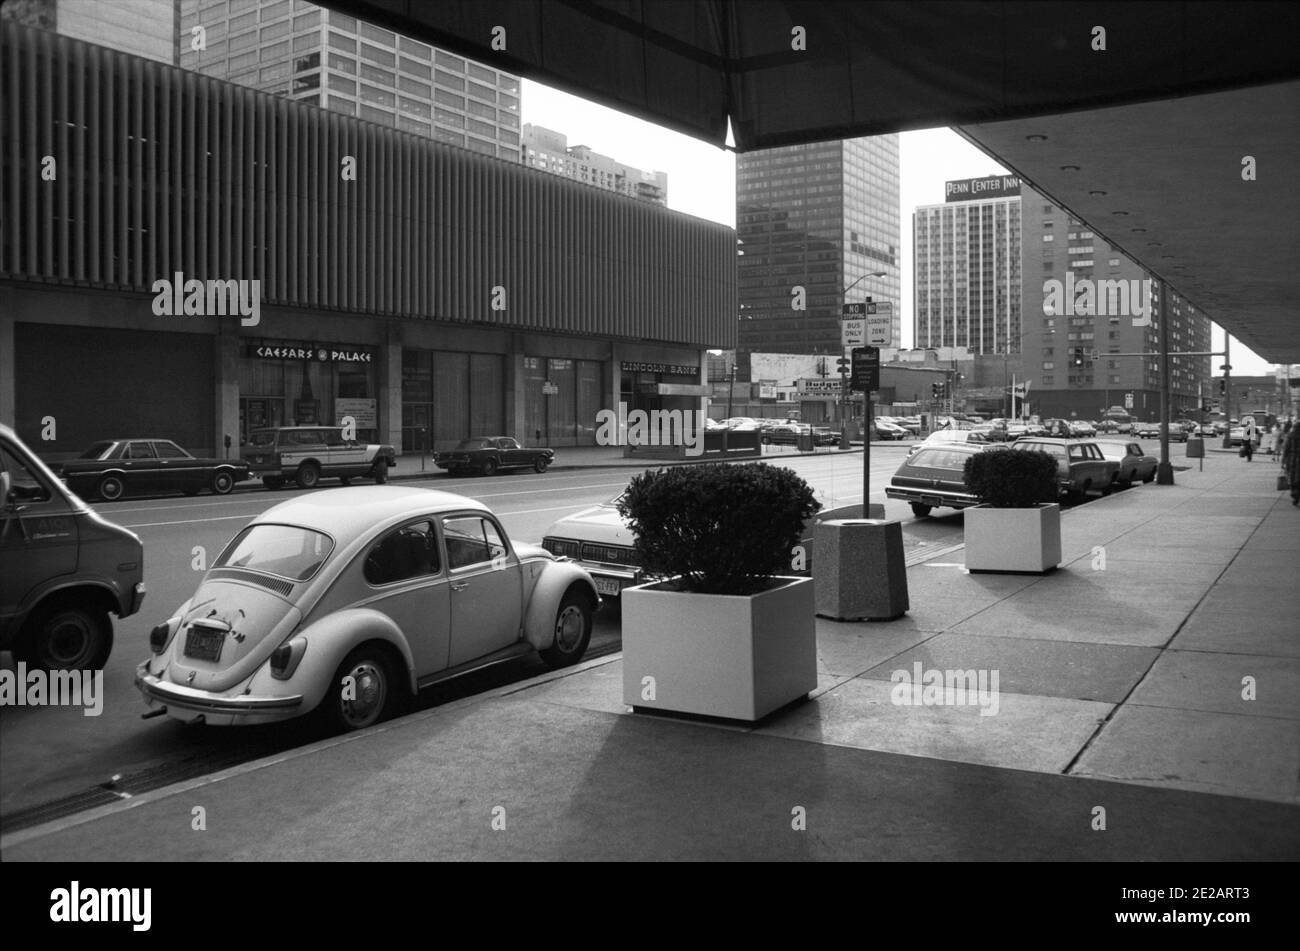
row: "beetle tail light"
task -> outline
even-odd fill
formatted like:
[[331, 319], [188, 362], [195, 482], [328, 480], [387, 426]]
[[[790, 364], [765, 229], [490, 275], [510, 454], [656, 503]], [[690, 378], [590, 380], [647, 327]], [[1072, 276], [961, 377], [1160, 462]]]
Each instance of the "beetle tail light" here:
[[171, 622], [163, 622], [152, 629], [149, 636], [150, 647], [153, 653], [160, 654], [164, 651], [171, 635]]
[[306, 650], [307, 643], [304, 637], [294, 637], [278, 647], [272, 653], [270, 659], [270, 667], [272, 675], [275, 679], [286, 680], [292, 677]]

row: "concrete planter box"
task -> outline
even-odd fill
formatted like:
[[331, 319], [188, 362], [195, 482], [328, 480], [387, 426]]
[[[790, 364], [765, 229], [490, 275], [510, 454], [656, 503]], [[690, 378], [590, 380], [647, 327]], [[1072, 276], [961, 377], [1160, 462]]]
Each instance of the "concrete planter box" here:
[[[622, 595], [623, 663], [623, 700], [637, 709], [661, 710], [754, 722], [817, 688], [817, 665], [814, 591], [812, 578], [781, 577], [781, 586], [751, 596], [709, 595], [668, 590], [663, 582], [624, 588]], [[646, 677], [654, 678], [654, 698], [644, 697]]]
[[1048, 503], [1028, 508], [994, 508], [984, 505], [964, 509], [964, 535], [966, 568], [973, 572], [1042, 573], [1057, 567], [1061, 560], [1060, 508], [1058, 503]]

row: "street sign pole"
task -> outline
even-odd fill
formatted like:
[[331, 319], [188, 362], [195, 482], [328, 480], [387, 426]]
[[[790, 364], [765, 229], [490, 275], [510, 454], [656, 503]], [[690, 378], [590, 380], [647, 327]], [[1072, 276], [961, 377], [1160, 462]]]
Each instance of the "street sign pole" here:
[[850, 388], [864, 393], [864, 416], [863, 509], [863, 518], [870, 518], [870, 447], [871, 437], [874, 431], [872, 395], [879, 387], [879, 366], [880, 352], [877, 347], [869, 346], [853, 349], [851, 359], [852, 373], [850, 381]]
[[863, 519], [870, 518], [870, 461], [871, 455], [870, 446], [871, 436], [873, 432], [873, 404], [872, 396], [874, 391], [868, 390], [864, 392], [864, 418], [865, 422], [864, 435], [863, 488]]

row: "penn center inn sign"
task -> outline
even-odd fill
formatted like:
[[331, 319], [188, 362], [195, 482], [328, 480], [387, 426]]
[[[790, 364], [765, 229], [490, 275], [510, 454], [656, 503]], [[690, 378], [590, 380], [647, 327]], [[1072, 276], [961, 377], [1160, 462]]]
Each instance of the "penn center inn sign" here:
[[296, 346], [273, 344], [257, 344], [248, 346], [246, 352], [248, 356], [268, 360], [302, 360], [323, 362], [373, 363], [373, 353], [368, 350], [335, 346]]
[[1020, 192], [1020, 179], [1015, 176], [993, 176], [987, 177], [945, 182], [945, 200], [949, 202], [1018, 196]]

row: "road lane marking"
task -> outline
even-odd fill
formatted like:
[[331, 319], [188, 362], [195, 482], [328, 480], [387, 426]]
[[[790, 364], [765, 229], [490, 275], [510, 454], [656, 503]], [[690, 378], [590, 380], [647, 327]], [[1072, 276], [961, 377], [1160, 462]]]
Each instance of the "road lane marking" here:
[[228, 516], [199, 519], [187, 519], [176, 521], [137, 524], [129, 523], [118, 523], [123, 527], [131, 529], [180, 525], [186, 525], [235, 519], [248, 520], [257, 516], [243, 515]]

